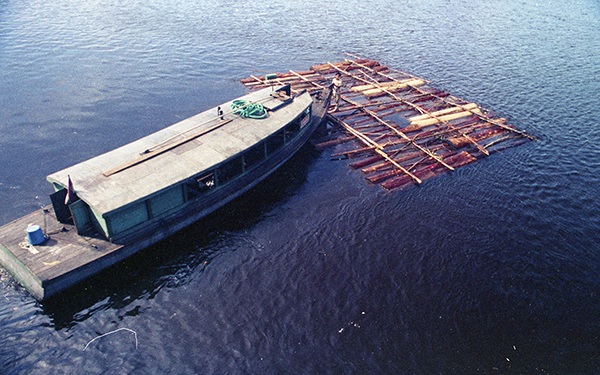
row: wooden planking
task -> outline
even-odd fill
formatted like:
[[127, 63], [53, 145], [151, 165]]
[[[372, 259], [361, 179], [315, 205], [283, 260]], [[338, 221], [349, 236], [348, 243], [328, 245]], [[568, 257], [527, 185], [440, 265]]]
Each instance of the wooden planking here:
[[290, 84], [293, 90], [330, 86], [335, 75], [340, 73], [343, 84], [337, 111], [329, 111], [329, 118], [333, 126], [332, 131], [337, 131], [337, 138], [319, 142], [320, 148], [336, 145], [339, 149], [331, 157], [362, 158], [350, 165], [361, 170], [367, 180], [379, 184], [387, 189], [394, 189], [421, 182], [436, 175], [470, 163], [482, 157], [489, 155], [490, 151], [518, 145], [532, 137], [506, 123], [506, 119], [497, 118], [484, 108], [451, 95], [431, 86], [430, 81], [381, 65], [378, 61], [352, 56], [342, 62], [318, 64], [303, 72], [277, 73], [277, 79], [270, 81], [261, 76], [241, 80], [251, 89], [266, 87], [273, 82]]
[[[0, 227], [0, 242], [4, 247], [3, 251], [8, 251], [14, 256], [42, 282], [50, 281], [64, 274], [72, 271], [94, 260], [104, 256], [123, 247], [118, 244], [111, 243], [99, 237], [78, 235], [76, 228], [72, 225], [58, 223], [50, 206], [49, 206]], [[42, 244], [33, 246], [28, 245], [25, 230], [29, 224], [38, 224], [43, 230], [45, 226], [49, 238]]]
[[134, 160], [121, 165], [108, 171], [101, 173], [106, 177], [107, 177], [144, 162], [145, 161], [160, 155], [168, 151], [176, 148], [191, 141], [216, 129], [232, 121], [232, 119], [228, 119], [220, 121], [216, 124], [208, 128], [193, 134], [183, 137], [183, 139], [166, 144], [160, 145], [160, 147], [154, 147], [143, 152], [143, 155]]

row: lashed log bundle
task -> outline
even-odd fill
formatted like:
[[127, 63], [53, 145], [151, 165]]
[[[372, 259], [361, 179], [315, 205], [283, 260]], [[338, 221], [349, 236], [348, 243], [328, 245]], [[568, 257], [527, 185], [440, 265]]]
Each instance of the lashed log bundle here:
[[378, 61], [353, 57], [341, 62], [316, 65], [307, 71], [270, 74], [260, 77], [253, 76], [240, 80], [249, 88], [253, 90], [277, 84], [290, 84], [294, 93], [305, 89], [312, 93], [323, 87], [330, 86], [335, 75], [340, 73], [343, 84], [337, 111], [331, 107], [328, 115], [332, 130], [336, 137], [317, 142], [318, 147], [337, 147], [332, 157], [361, 158], [349, 164], [353, 168], [361, 170], [367, 180], [390, 190], [421, 183], [426, 179], [470, 163], [495, 151], [518, 145], [533, 137], [507, 124], [505, 119], [496, 117], [489, 111], [476, 104], [465, 101], [431, 86], [429, 81], [382, 65]]

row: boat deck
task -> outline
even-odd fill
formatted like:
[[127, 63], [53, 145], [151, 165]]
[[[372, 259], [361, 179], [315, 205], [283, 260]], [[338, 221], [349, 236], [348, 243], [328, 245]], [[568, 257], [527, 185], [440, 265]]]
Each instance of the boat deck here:
[[[62, 224], [57, 221], [51, 206], [48, 206], [0, 227], [0, 261], [11, 274], [31, 291], [37, 298], [42, 299], [93, 274], [95, 269], [100, 268], [98, 263], [103, 262], [115, 263], [111, 254], [117, 254], [122, 245], [111, 243], [102, 238], [91, 233], [87, 236], [78, 234], [74, 225]], [[42, 228], [46, 227], [47, 239], [41, 244], [33, 246], [27, 240], [25, 229], [31, 224], [37, 224]]]

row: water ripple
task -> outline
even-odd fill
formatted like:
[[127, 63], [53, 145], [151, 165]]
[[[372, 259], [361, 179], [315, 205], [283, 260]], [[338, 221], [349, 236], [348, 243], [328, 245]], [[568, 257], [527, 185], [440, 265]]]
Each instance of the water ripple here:
[[[225, 0], [181, 1], [86, 2], [29, 0], [24, 2], [0, 1], [0, 219], [4, 224], [40, 206], [46, 196], [43, 176], [147, 134], [245, 92], [237, 79], [267, 72], [305, 69], [312, 64], [344, 58], [343, 51], [355, 52], [431, 80], [436, 87], [487, 107], [538, 139], [429, 180], [423, 186], [390, 194], [364, 182], [360, 173], [328, 158], [329, 151], [303, 151], [246, 200], [229, 206], [196, 225], [52, 301], [37, 304], [4, 271], [0, 271], [0, 324], [4, 336], [0, 347], [0, 367], [10, 373], [396, 373], [515, 372], [596, 373], [598, 296], [600, 205], [597, 198], [600, 153], [597, 103], [600, 68], [600, 10], [594, 1], [540, 2], [444, 2], [436, 0], [368, 4], [354, 0], [328, 3], [272, 0], [251, 4]], [[81, 349], [94, 338], [120, 328], [136, 330], [140, 345], [136, 350], [131, 333], [122, 331], [95, 341], [84, 353]]]

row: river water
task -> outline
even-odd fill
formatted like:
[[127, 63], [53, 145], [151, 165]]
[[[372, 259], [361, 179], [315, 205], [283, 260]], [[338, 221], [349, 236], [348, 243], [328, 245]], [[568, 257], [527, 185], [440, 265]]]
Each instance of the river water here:
[[538, 139], [429, 180], [420, 187], [389, 193], [366, 182], [343, 161], [330, 161], [332, 150], [316, 151], [307, 146], [281, 170], [248, 195], [166, 241], [47, 302], [39, 303], [0, 269], [0, 374], [424, 374], [515, 373], [596, 374], [600, 372], [600, 119], [600, 4], [595, 0], [485, 0], [328, 1], [269, 0], [253, 3], [228, 0], [73, 1], [0, 0], [0, 225], [49, 203], [46, 175], [129, 142], [246, 92], [239, 78], [342, 60], [351, 52], [430, 80], [436, 87], [493, 110]]

